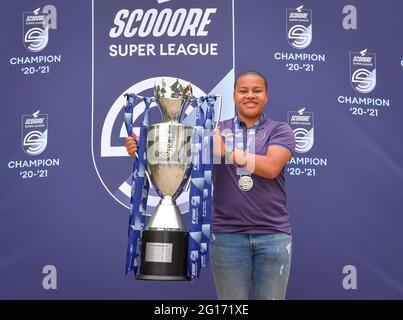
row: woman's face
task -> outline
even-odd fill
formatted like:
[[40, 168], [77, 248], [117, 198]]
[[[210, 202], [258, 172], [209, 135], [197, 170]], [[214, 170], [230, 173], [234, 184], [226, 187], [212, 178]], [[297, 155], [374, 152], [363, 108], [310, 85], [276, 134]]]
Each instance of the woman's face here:
[[268, 92], [267, 92], [264, 79], [257, 75], [252, 74], [248, 74], [240, 77], [237, 81], [234, 91], [234, 101], [237, 107], [239, 113], [241, 117], [248, 119], [258, 119], [263, 112], [268, 100]]

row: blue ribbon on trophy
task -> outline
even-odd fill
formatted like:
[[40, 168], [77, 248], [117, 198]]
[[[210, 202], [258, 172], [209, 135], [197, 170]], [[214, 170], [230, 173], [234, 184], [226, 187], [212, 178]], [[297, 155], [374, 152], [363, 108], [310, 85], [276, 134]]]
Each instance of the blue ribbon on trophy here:
[[[140, 130], [140, 136], [138, 144], [138, 155], [135, 159], [133, 164], [132, 181], [132, 189], [130, 202], [131, 204], [130, 210], [131, 214], [129, 219], [128, 242], [126, 265], [126, 274], [132, 271], [137, 274], [139, 263], [139, 258], [141, 250], [141, 241], [142, 231], [144, 227], [148, 193], [150, 184], [148, 179], [146, 179], [147, 171], [147, 156], [146, 139], [148, 131], [149, 121], [149, 114], [151, 99], [149, 98], [143, 98], [145, 105], [144, 118]], [[132, 137], [133, 125], [132, 121], [134, 102], [137, 96], [133, 94], [126, 94], [126, 103], [124, 116], [125, 124], [128, 136]]]
[[[212, 131], [214, 115], [214, 106], [218, 96], [205, 96], [198, 98], [193, 97], [190, 83], [185, 89], [177, 80], [170, 88], [162, 79], [162, 86], [156, 85], [154, 89], [154, 97], [146, 98], [131, 93], [127, 95], [124, 118], [128, 135], [132, 133], [132, 116], [135, 98], [142, 98], [146, 105], [138, 146], [138, 156], [134, 163], [128, 245], [126, 267], [126, 273], [134, 272], [137, 279], [150, 280], [189, 280], [199, 277], [200, 268], [207, 265], [208, 247], [210, 231], [211, 202], [212, 194]], [[175, 201], [190, 182], [188, 231], [183, 223], [181, 213]], [[162, 199], [145, 227], [145, 214], [150, 183]], [[196, 114], [196, 126], [193, 128], [180, 122], [182, 115], [193, 101], [197, 101]], [[147, 122], [151, 102], [155, 102], [159, 107], [164, 122], [151, 125]], [[203, 161], [203, 155], [207, 151], [209, 161]], [[221, 98], [217, 120], [221, 114], [222, 103]], [[205, 113], [202, 107], [205, 101], [208, 104]]]
[[193, 131], [192, 138], [191, 181], [189, 196], [189, 218], [188, 229], [189, 233], [188, 244], [188, 276], [192, 278], [198, 278], [200, 273], [200, 254], [201, 232], [203, 209], [204, 174], [203, 157], [203, 141], [205, 122], [204, 112], [202, 106], [205, 100], [205, 97], [201, 97], [197, 99], [196, 116], [196, 124]]
[[[249, 153], [254, 153], [255, 142], [256, 132], [260, 122], [260, 119], [257, 120], [253, 126], [254, 127], [248, 128], [246, 138], [243, 133], [243, 129], [240, 128], [239, 121], [238, 117], [236, 116], [233, 123], [235, 140], [235, 144], [236, 148], [240, 149]], [[239, 175], [238, 184], [239, 189], [245, 192], [249, 191], [253, 188], [254, 184], [251, 172], [247, 168], [237, 167], [237, 175]]]

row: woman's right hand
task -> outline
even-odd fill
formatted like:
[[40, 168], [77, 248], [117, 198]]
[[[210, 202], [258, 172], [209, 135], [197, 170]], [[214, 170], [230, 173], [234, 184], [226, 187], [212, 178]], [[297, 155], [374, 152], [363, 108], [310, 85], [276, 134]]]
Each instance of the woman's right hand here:
[[128, 154], [134, 158], [138, 148], [137, 146], [137, 142], [139, 141], [139, 138], [135, 133], [133, 129], [132, 133], [132, 137], [126, 137], [125, 142], [126, 149]]

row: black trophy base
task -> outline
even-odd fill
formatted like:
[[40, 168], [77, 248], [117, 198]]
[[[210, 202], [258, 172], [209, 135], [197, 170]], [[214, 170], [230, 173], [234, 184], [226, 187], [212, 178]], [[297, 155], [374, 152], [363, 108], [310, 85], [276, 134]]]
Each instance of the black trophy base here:
[[141, 261], [139, 273], [136, 278], [141, 280], [178, 281], [183, 281], [190, 280], [187, 274], [187, 259], [188, 237], [188, 233], [181, 231], [149, 230], [143, 231], [142, 244]]

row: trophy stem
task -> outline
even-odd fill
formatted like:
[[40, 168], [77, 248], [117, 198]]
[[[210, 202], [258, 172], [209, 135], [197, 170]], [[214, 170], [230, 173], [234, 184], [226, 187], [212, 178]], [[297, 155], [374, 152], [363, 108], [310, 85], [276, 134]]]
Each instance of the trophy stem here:
[[146, 230], [159, 230], [186, 231], [182, 220], [181, 213], [175, 202], [175, 201], [172, 197], [168, 195], [161, 199], [146, 228]]

